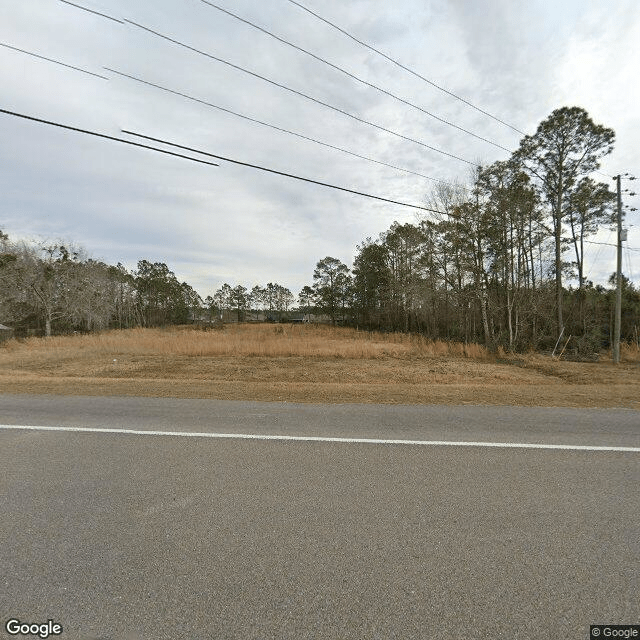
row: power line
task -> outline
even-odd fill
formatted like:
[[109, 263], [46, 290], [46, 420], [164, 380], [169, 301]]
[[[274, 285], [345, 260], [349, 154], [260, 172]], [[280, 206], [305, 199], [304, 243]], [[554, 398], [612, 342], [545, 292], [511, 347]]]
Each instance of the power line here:
[[[509, 151], [510, 150], [492, 141], [467, 130], [441, 118], [385, 90], [359, 78], [347, 71], [294, 44], [289, 42], [282, 38], [251, 22], [236, 15], [206, 0], [200, 0], [204, 3], [239, 20], [288, 45], [328, 65], [333, 68], [342, 72], [358, 81], [383, 92], [400, 101], [422, 111], [428, 115], [477, 138], [504, 150]], [[301, 4], [293, 0], [287, 0], [342, 33], [359, 44], [372, 50], [399, 67], [421, 79], [447, 94], [457, 99], [506, 126], [523, 135], [527, 135], [524, 132], [503, 121], [478, 107], [470, 102], [436, 84], [371, 46], [366, 43], [359, 40], [343, 29], [326, 19], [320, 16]], [[120, 20], [106, 14], [95, 11], [68, 0], [59, 0], [59, 1], [82, 10], [105, 18], [121, 24], [128, 22], [177, 44], [184, 46], [201, 54], [212, 58], [225, 64], [233, 65], [228, 62], [192, 48], [187, 45], [178, 42], [135, 23], [125, 20]], [[7, 45], [2, 45], [49, 61], [92, 75], [97, 75], [79, 68], [75, 67]], [[310, 97], [278, 84], [244, 69], [239, 69], [245, 72], [260, 78], [275, 85], [297, 93], [311, 100], [315, 100]], [[469, 164], [475, 164], [466, 160], [431, 147], [424, 145], [433, 150], [445, 154]], [[605, 177], [613, 179], [614, 177], [601, 171], [594, 171]], [[352, 154], [357, 157], [361, 157], [380, 164], [387, 164], [355, 154]], [[415, 172], [391, 165], [386, 165], [409, 173]], [[443, 181], [416, 173], [414, 174], [432, 180]], [[351, 118], [356, 116], [338, 110]], [[320, 144], [326, 144], [309, 138], [305, 138]], [[337, 149], [351, 154], [352, 152], [333, 147]], [[321, 104], [333, 108], [331, 105], [319, 102]], [[373, 123], [366, 123], [376, 127], [378, 126]], [[260, 123], [266, 126], [272, 126], [265, 123]], [[425, 144], [418, 141], [410, 140], [421, 144]], [[298, 134], [291, 132], [287, 132], [297, 136]], [[245, 117], [238, 114], [234, 114], [240, 117]], [[97, 76], [106, 80], [103, 76]]]
[[[276, 170], [266, 167], [233, 159], [165, 140], [122, 129], [123, 133], [200, 154], [205, 156], [287, 177], [353, 194], [399, 205], [445, 215], [445, 212], [422, 206], [398, 201], [351, 189]], [[192, 157], [124, 139], [47, 120], [23, 114], [0, 108], [1, 113], [44, 124], [80, 133], [139, 147], [176, 157], [211, 166], [219, 166], [219, 164], [210, 162]], [[587, 243], [603, 245], [617, 246], [611, 243], [606, 243], [584, 240]], [[640, 251], [640, 249], [625, 247], [630, 251]]]
[[[403, 139], [414, 143], [436, 152], [473, 166], [475, 163], [427, 144], [424, 142], [410, 137], [364, 119], [302, 92], [277, 82], [266, 77], [234, 64], [226, 60], [213, 55], [190, 46], [185, 43], [172, 38], [140, 24], [126, 19], [118, 20], [108, 15], [90, 11], [105, 18], [113, 20], [122, 24], [126, 23], [139, 28], [172, 43], [231, 67], [242, 72], [262, 80], [268, 83], [333, 110], [357, 121], [368, 125]], [[442, 121], [480, 139], [493, 144], [490, 140], [483, 138], [447, 121], [443, 120]], [[87, 10], [86, 8], [66, 0], [60, 0], [60, 1], [83, 10]], [[506, 147], [502, 147], [496, 144], [500, 148], [509, 151]], [[427, 176], [420, 176], [429, 179], [434, 179]], [[418, 106], [415, 107], [429, 114]]]
[[382, 201], [407, 207], [425, 210], [430, 212], [444, 214], [442, 212], [419, 205], [415, 205], [386, 198], [363, 192], [358, 191], [328, 183], [323, 182], [276, 170], [259, 165], [249, 163], [214, 154], [165, 140], [122, 129], [123, 133], [163, 144], [197, 153], [209, 157], [252, 168], [322, 186]]
[[[287, 0], [342, 33], [359, 44], [371, 50], [380, 55], [397, 66], [417, 77], [439, 90], [462, 102], [522, 135], [526, 135], [523, 131], [507, 123], [463, 98], [428, 79], [368, 44], [358, 39], [340, 27], [320, 16], [301, 4], [292, 0]], [[59, 1], [82, 10], [98, 15], [121, 24], [127, 23], [132, 24], [164, 38], [193, 50], [202, 55], [205, 55], [225, 64], [232, 64], [223, 60], [197, 50], [193, 49], [187, 45], [180, 43], [144, 27], [140, 25], [127, 20], [120, 20], [111, 16], [92, 10], [67, 0], [59, 0]], [[339, 70], [344, 73], [350, 74], [344, 70], [297, 46], [284, 40], [252, 23], [243, 19], [208, 2], [206, 3], [262, 31], [286, 44], [294, 47]], [[455, 127], [469, 134], [505, 150], [510, 151], [496, 143], [477, 135], [424, 110], [420, 107], [406, 101], [406, 103], [451, 126]], [[454, 158], [470, 164], [475, 164], [453, 155]], [[268, 82], [271, 81], [256, 74], [251, 74]], [[387, 94], [404, 102], [404, 100], [390, 93]], [[357, 81], [367, 82], [353, 76]], [[436, 149], [432, 150], [451, 155]], [[291, 91], [296, 91], [285, 87], [281, 87]], [[240, 69], [250, 74], [248, 70]], [[330, 105], [323, 105], [332, 108]], [[305, 95], [309, 99], [314, 99]], [[271, 83], [281, 86], [274, 82]], [[371, 84], [372, 87], [378, 88]]]
[[5, 43], [0, 42], [0, 46], [43, 60], [68, 68], [108, 81], [107, 77], [88, 71], [84, 69], [67, 64], [54, 59], [50, 58], [22, 49], [16, 47]]
[[427, 83], [442, 92], [458, 100], [520, 134], [526, 135], [523, 131], [497, 117], [467, 100], [430, 80], [379, 50], [352, 35], [344, 29], [309, 9], [295, 0], [287, 0], [291, 3], [330, 26], [357, 43], [376, 53], [395, 65]]
[[11, 111], [0, 108], [0, 112], [9, 115], [36, 122], [80, 133], [119, 142], [126, 144], [151, 150], [161, 153], [189, 160], [195, 162], [212, 166], [219, 166], [218, 164], [191, 157], [142, 144], [96, 132], [75, 127]]
[[445, 184], [452, 184], [443, 180], [431, 177], [412, 170], [401, 167], [365, 156], [357, 153], [310, 137], [246, 115], [236, 112], [230, 109], [163, 86], [104, 66], [107, 71], [149, 86], [184, 98], [251, 122], [318, 144], [364, 160], [385, 166], [433, 181]]
[[[165, 140], [144, 135], [129, 131], [123, 129], [124, 133], [170, 146], [194, 152], [205, 156], [222, 160], [232, 163], [307, 182], [366, 197], [407, 207], [420, 209], [436, 213], [443, 213], [432, 209], [418, 205], [410, 204], [390, 199], [303, 177], [248, 163], [170, 142]], [[6, 114], [32, 121], [110, 140], [124, 143], [133, 146], [144, 148], [177, 157], [212, 166], [219, 166], [218, 164], [150, 146], [96, 132], [54, 122], [0, 108], [0, 113]]]
[[[592, 244], [605, 245], [615, 247], [617, 247], [617, 244], [605, 242], [599, 242], [595, 241], [583, 240], [584, 242]], [[632, 251], [639, 251], [640, 253], [640, 248], [625, 247], [627, 250]]]
[[85, 7], [69, 1], [70, 0], [59, 0], [62, 2], [87, 12], [100, 16], [121, 24], [125, 24], [122, 21], [107, 15]]
[[410, 106], [435, 119], [449, 126], [454, 128], [505, 151], [510, 152], [511, 150], [489, 139], [472, 132], [458, 125], [440, 117], [421, 107], [377, 85], [367, 81], [339, 66], [283, 38], [254, 23], [231, 12], [207, 0], [200, 0], [205, 4], [239, 21], [252, 27], [286, 45], [293, 48], [338, 71], [358, 82], [376, 90], [406, 105]]
[[[594, 269], [600, 255], [602, 251], [602, 247], [610, 244], [608, 241], [613, 233], [614, 232], [610, 230], [607, 236], [607, 242], [601, 243], [595, 243], [590, 241], [584, 240], [586, 242], [593, 244], [598, 244], [599, 246], [596, 252], [595, 258], [592, 260], [591, 265], [588, 272], [584, 277], [584, 282], [586, 282]], [[584, 261], [584, 255], [583, 258]]]
[[198, 54], [214, 60], [280, 88], [290, 92], [342, 114], [357, 121], [416, 144], [475, 167], [475, 163], [427, 144], [421, 141], [402, 134], [357, 116], [314, 97], [268, 78], [257, 73], [218, 57], [193, 47], [135, 22], [125, 19], [126, 23], [134, 26], [154, 35]]
[[628, 247], [625, 247], [627, 250], [626, 254], [628, 274], [629, 274], [629, 280], [632, 281], [634, 280], [632, 271], [631, 258]]
[[[350, 155], [362, 159], [436, 182], [444, 184], [451, 184], [446, 181], [423, 174], [415, 171], [366, 156], [357, 153], [304, 135], [236, 112], [230, 109], [202, 100], [181, 92], [170, 89], [110, 68], [104, 67], [107, 70], [116, 74], [185, 98], [222, 111], [238, 117], [300, 138]], [[96, 12], [66, 0], [60, 0], [60, 1], [82, 10], [88, 11], [122, 24], [126, 23], [105, 14]], [[81, 71], [85, 71], [76, 67], [69, 67]], [[8, 45], [4, 45], [10, 48], [15, 48]], [[107, 80], [102, 76], [98, 76]]]

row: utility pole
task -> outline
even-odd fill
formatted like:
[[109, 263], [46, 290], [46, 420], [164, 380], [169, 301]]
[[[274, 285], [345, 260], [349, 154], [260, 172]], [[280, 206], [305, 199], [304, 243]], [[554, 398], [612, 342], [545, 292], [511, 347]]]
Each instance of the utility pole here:
[[613, 360], [614, 364], [619, 364], [620, 360], [620, 344], [621, 322], [621, 299], [622, 287], [621, 276], [622, 254], [622, 214], [621, 191], [621, 176], [620, 174], [613, 178], [617, 184], [617, 258], [616, 281], [616, 300], [614, 328]]
[[[619, 174], [613, 178], [617, 184], [617, 258], [616, 281], [616, 303], [614, 325], [613, 364], [619, 364], [620, 360], [621, 311], [622, 277], [621, 271], [622, 259], [622, 242], [627, 240], [626, 231], [622, 229], [622, 201], [621, 178], [624, 177], [629, 180], [635, 180], [635, 177], [625, 173], [624, 176]], [[629, 195], [635, 196], [635, 192], [630, 192]], [[630, 191], [627, 188], [626, 192]], [[630, 210], [635, 211], [635, 209]]]

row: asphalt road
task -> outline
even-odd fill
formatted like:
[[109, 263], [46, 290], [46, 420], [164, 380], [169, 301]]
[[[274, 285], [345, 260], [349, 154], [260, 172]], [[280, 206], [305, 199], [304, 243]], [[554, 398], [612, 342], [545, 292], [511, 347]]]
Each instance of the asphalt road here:
[[[32, 431], [0, 428], [0, 613], [3, 631], [8, 618], [42, 623], [51, 618], [64, 627], [62, 640], [325, 639], [438, 639], [442, 638], [587, 639], [589, 624], [640, 623], [640, 452], [627, 452], [199, 438], [118, 433]], [[640, 447], [640, 412], [616, 410], [347, 405], [313, 405], [134, 398], [98, 398], [0, 395], [0, 424], [289, 435]]]

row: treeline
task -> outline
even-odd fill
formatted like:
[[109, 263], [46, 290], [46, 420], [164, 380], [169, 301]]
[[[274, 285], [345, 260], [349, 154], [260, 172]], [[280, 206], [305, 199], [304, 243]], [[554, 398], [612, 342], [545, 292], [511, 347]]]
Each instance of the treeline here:
[[[220, 321], [277, 321], [302, 318], [386, 331], [418, 332], [431, 338], [484, 343], [488, 348], [518, 351], [529, 349], [546, 350], [570, 338], [569, 351], [591, 354], [611, 344], [615, 298], [615, 273], [609, 280], [610, 289], [589, 280], [591, 266], [585, 263], [585, 243], [602, 228], [613, 228], [617, 197], [606, 184], [592, 179], [601, 159], [613, 150], [614, 131], [594, 123], [583, 109], [576, 107], [555, 110], [531, 136], [526, 136], [509, 160], [475, 168], [467, 185], [438, 184], [425, 203], [431, 214], [414, 224], [394, 224], [375, 240], [368, 238], [357, 247], [351, 268], [333, 256], [318, 261], [311, 284], [303, 288], [296, 299], [288, 288], [273, 282], [264, 286], [224, 285], [203, 300], [187, 282], [180, 282], [166, 264], [141, 260], [134, 271], [87, 258], [82, 250], [68, 246], [13, 242], [0, 231], [0, 322], [12, 325], [19, 333], [51, 333]], [[622, 276], [622, 339], [639, 341], [640, 290]]]
[[279, 321], [289, 317], [295, 298], [289, 289], [276, 283], [269, 283], [264, 287], [257, 285], [250, 290], [241, 285], [233, 287], [225, 283], [214, 294], [203, 299], [187, 282], [180, 282], [165, 263], [139, 260], [136, 270], [130, 271], [120, 264], [114, 266], [87, 257], [83, 249], [63, 244], [13, 242], [0, 230], [0, 323], [10, 325], [19, 336], [32, 334], [45, 335], [75, 331], [87, 332], [112, 328], [150, 327], [203, 322], [257, 319]]
[[238, 322], [253, 320], [279, 321], [289, 319], [290, 312], [297, 311], [294, 307], [295, 298], [289, 289], [276, 283], [269, 283], [264, 287], [257, 285], [250, 289], [242, 285], [231, 286], [226, 283], [211, 296], [207, 296], [204, 302], [208, 321], [233, 317]]
[[[613, 324], [614, 291], [588, 281], [589, 269], [584, 260], [584, 243], [600, 229], [613, 227], [616, 196], [605, 183], [597, 182], [590, 177], [599, 167], [599, 160], [613, 149], [614, 131], [595, 124], [583, 109], [575, 107], [555, 110], [507, 161], [474, 169], [469, 185], [437, 185], [426, 204], [433, 212], [418, 224], [395, 224], [375, 241], [368, 239], [357, 247], [352, 271], [333, 257], [318, 262], [313, 284], [302, 293], [300, 303], [314, 305], [335, 321], [384, 330], [420, 332], [431, 337], [485, 343], [488, 347], [512, 350], [553, 348], [560, 339], [572, 338], [570, 346], [574, 351], [593, 352], [610, 343]], [[630, 281], [623, 277], [622, 337], [638, 340], [640, 294]], [[574, 288], [564, 286], [569, 279], [578, 283]], [[615, 288], [615, 274], [609, 282]]]
[[82, 249], [62, 244], [40, 244], [10, 241], [7, 235], [0, 232], [0, 322], [11, 325], [19, 336], [34, 333], [48, 335], [76, 330], [83, 331], [183, 323], [188, 321], [194, 310], [200, 308], [202, 301], [192, 287], [185, 282], [180, 282], [164, 263], [138, 262], [137, 270], [130, 272], [120, 264], [113, 266], [87, 257]]
[[[510, 291], [497, 271], [487, 270], [487, 281], [477, 289], [460, 256], [443, 254], [445, 228], [427, 221], [418, 225], [396, 223], [376, 241], [368, 240], [359, 246], [352, 270], [339, 260], [329, 257], [319, 261], [313, 285], [305, 287], [299, 297], [299, 309], [306, 314], [315, 314], [334, 324], [347, 325], [369, 330], [412, 332], [436, 339], [487, 344], [490, 349], [552, 351], [559, 341], [559, 351], [568, 339], [567, 353], [588, 356], [610, 346], [613, 338], [615, 299], [615, 273], [609, 279], [609, 288], [586, 280], [582, 287], [564, 288], [565, 326], [561, 342], [556, 331], [555, 311], [556, 295], [553, 278], [548, 275], [553, 265], [548, 249], [541, 252], [542, 260], [536, 264], [535, 283], [533, 273], [527, 286], [526, 279]], [[640, 289], [622, 275], [622, 339], [638, 344], [640, 337]]]

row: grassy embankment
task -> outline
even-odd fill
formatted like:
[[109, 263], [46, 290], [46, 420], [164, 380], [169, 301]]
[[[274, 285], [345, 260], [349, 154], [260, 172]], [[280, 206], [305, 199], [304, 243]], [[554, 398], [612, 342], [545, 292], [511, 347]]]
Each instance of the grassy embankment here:
[[640, 408], [640, 354], [637, 348], [623, 345], [623, 362], [616, 368], [605, 353], [597, 363], [568, 362], [536, 354], [496, 357], [481, 346], [429, 341], [416, 336], [359, 332], [352, 329], [307, 325], [228, 325], [219, 331], [196, 331], [187, 327], [164, 329], [139, 329], [104, 332], [100, 334], [14, 340], [0, 346], [0, 392], [105, 395], [127, 395], [311, 402], [356, 402], [532, 405]]

